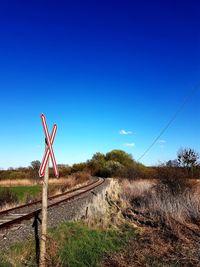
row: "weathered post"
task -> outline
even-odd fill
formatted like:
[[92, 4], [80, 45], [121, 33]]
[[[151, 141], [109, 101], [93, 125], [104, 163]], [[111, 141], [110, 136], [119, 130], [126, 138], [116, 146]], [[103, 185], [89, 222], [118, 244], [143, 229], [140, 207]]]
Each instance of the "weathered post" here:
[[47, 217], [48, 197], [48, 190], [49, 170], [49, 159], [50, 155], [53, 165], [54, 172], [56, 177], [59, 177], [59, 173], [57, 167], [55, 158], [52, 146], [54, 141], [55, 136], [56, 134], [57, 126], [55, 123], [50, 137], [45, 117], [42, 113], [41, 117], [44, 130], [46, 138], [45, 139], [45, 152], [42, 163], [40, 167], [39, 174], [40, 177], [44, 177], [43, 181], [42, 198], [42, 222], [41, 233], [40, 252], [40, 256], [39, 267], [46, 267], [46, 251], [47, 231]]
[[[47, 216], [48, 198], [48, 189], [49, 171], [49, 160], [48, 158], [45, 170], [43, 183], [42, 196], [42, 220], [41, 233], [40, 252], [40, 267], [45, 267], [46, 265], [46, 249], [47, 231]], [[47, 148], [46, 140], [45, 138], [46, 150]]]

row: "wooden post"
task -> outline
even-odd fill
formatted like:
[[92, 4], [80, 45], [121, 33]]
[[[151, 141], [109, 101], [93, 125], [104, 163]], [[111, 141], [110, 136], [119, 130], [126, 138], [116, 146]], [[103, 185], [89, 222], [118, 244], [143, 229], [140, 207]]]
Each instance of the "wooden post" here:
[[[49, 158], [45, 169], [44, 179], [43, 182], [42, 201], [42, 220], [41, 233], [40, 252], [40, 262], [39, 266], [42, 267], [46, 267], [46, 249], [47, 231], [47, 214], [48, 196], [48, 189], [49, 171]], [[47, 144], [46, 147], [47, 149]]]

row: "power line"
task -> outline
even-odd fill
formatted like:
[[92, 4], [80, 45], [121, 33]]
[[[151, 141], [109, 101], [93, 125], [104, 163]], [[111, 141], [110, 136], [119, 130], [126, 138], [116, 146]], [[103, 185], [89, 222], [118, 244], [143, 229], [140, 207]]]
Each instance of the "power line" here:
[[145, 151], [138, 159], [139, 162], [149, 151], [159, 139], [169, 127], [175, 120], [176, 118], [182, 110], [186, 104], [187, 104], [198, 89], [200, 84], [200, 82], [198, 82], [187, 96], [175, 113], [165, 126], [160, 132], [158, 135], [153, 141], [150, 145]]

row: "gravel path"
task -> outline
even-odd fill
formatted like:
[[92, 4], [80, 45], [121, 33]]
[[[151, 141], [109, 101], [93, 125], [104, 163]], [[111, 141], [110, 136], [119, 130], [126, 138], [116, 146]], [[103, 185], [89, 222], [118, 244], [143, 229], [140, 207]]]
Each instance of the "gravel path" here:
[[[91, 191], [84, 194], [75, 199], [60, 203], [59, 205], [52, 207], [48, 209], [48, 227], [52, 227], [60, 224], [67, 221], [74, 221], [79, 220], [85, 216], [87, 207], [89, 203], [93, 202], [93, 201], [97, 194], [101, 192], [105, 188], [109, 185], [109, 180], [106, 180], [104, 183]], [[34, 232], [34, 228], [32, 227], [33, 219], [26, 221], [19, 225], [16, 225], [8, 229], [0, 230], [0, 249], [6, 249], [12, 244], [16, 242], [20, 242], [24, 241], [33, 237]]]

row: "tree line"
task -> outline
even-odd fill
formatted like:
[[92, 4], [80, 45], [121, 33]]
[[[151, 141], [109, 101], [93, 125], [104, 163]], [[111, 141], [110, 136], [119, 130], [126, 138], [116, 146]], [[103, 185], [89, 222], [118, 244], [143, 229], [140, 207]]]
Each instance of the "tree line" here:
[[[89, 173], [93, 176], [105, 177], [118, 177], [130, 179], [137, 179], [141, 178], [148, 179], [150, 178], [155, 179], [159, 178], [160, 179], [169, 177], [180, 178], [200, 178], [200, 172], [199, 153], [193, 149], [189, 148], [180, 149], [177, 153], [177, 158], [166, 162], [157, 166], [152, 167], [148, 167], [134, 160], [131, 154], [126, 153], [125, 151], [119, 150], [113, 150], [105, 154], [99, 152], [95, 153], [91, 159], [85, 162], [73, 164], [72, 166], [61, 164], [58, 165], [60, 177], [66, 177], [74, 173], [81, 172], [85, 172]], [[15, 168], [17, 169], [10, 168], [7, 170], [0, 170], [0, 179], [39, 179], [38, 173], [40, 165], [40, 161], [36, 160], [31, 162], [30, 166], [26, 168]], [[50, 177], [54, 176], [52, 167], [50, 169]]]

